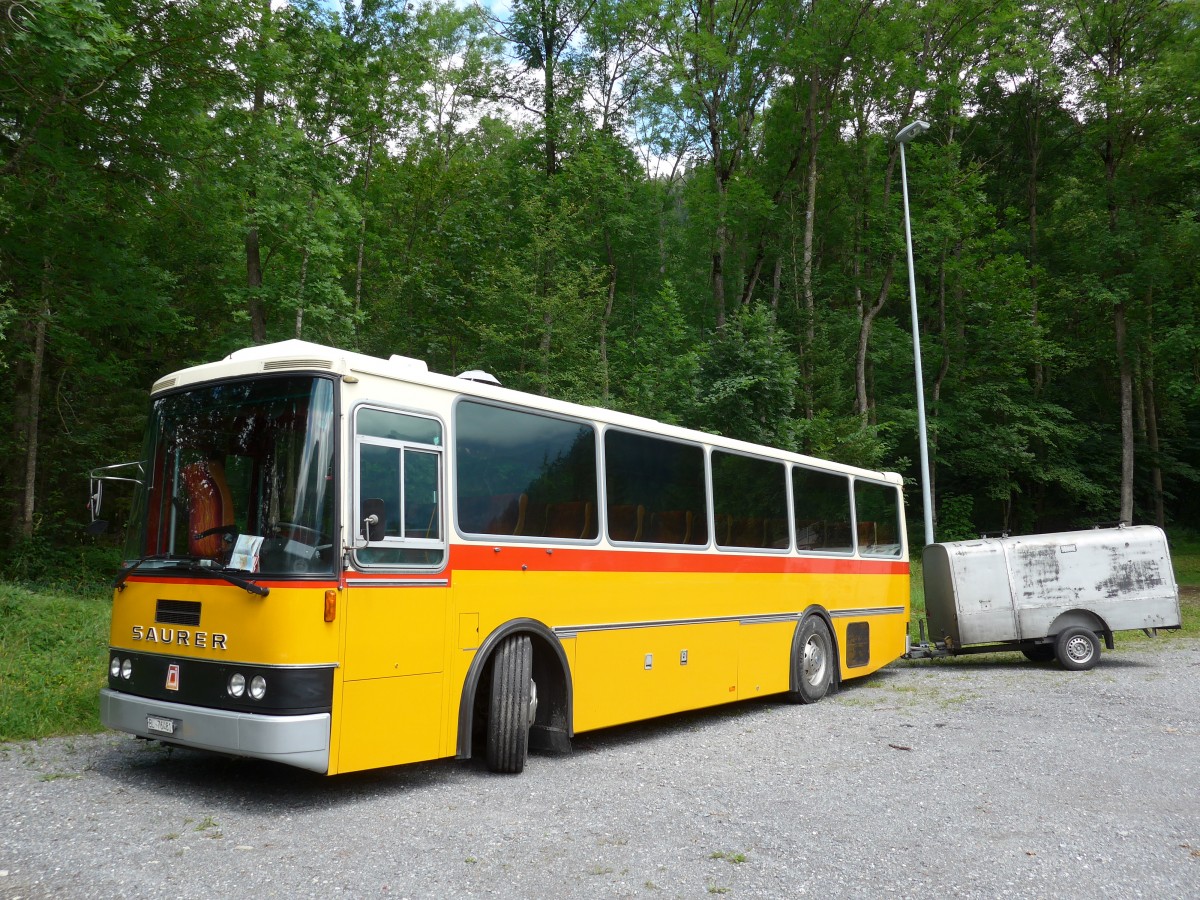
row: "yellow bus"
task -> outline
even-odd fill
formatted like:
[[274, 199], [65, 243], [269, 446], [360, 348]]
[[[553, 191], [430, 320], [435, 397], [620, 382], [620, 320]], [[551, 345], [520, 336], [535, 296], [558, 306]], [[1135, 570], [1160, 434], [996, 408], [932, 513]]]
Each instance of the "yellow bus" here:
[[435, 375], [421, 361], [395, 356], [387, 360], [292, 340], [233, 352], [225, 360], [181, 370], [155, 383], [143, 457], [133, 466], [135, 489], [126, 559], [114, 589], [108, 683], [100, 697], [101, 721], [111, 728], [172, 744], [270, 760], [331, 774], [447, 757], [484, 756], [492, 771], [520, 772], [531, 749], [566, 753], [574, 733], [771, 694], [814, 703], [844, 680], [869, 674], [905, 653], [909, 617], [908, 556], [899, 475], [850, 467], [630, 416], [504, 389], [483, 373]]

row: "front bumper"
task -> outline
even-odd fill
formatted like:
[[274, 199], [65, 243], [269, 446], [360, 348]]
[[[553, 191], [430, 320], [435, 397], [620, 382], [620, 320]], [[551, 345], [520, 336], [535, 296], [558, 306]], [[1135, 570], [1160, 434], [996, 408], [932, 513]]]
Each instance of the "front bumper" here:
[[[274, 761], [320, 773], [329, 772], [330, 713], [289, 716], [273, 716], [193, 706], [134, 696], [105, 688], [100, 691], [100, 720], [106, 727], [143, 737], [194, 748]], [[173, 719], [179, 723], [174, 733], [167, 735], [148, 731], [147, 716]]]

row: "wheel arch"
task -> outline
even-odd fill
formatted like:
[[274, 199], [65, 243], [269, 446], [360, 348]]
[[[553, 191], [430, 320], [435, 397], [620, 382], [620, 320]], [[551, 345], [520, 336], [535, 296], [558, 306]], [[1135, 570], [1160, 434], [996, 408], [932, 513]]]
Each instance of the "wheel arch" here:
[[841, 667], [841, 657], [837, 634], [829, 612], [820, 604], [810, 604], [799, 616], [793, 633], [789, 661], [789, 692], [794, 693], [800, 691], [800, 670], [797, 664], [797, 656], [801, 652], [800, 634], [807, 620], [814, 616], [820, 618], [827, 627], [832, 645], [833, 667], [830, 689], [837, 690], [842, 680]]
[[467, 672], [460, 698], [456, 758], [469, 759], [473, 750], [473, 729], [476, 699], [489, 670], [494, 652], [502, 641], [513, 635], [524, 634], [530, 636], [533, 652], [533, 678], [538, 686], [538, 708], [535, 728], [563, 733], [567, 741], [573, 734], [573, 689], [568, 661], [560, 641], [550, 628], [539, 621], [527, 617], [508, 621], [494, 629], [481, 644]]
[[1113, 633], [1104, 619], [1093, 611], [1085, 609], [1072, 609], [1064, 612], [1055, 618], [1047, 632], [1048, 637], [1052, 639], [1067, 628], [1075, 626], [1086, 628], [1102, 636], [1106, 648], [1110, 650], [1114, 649]]

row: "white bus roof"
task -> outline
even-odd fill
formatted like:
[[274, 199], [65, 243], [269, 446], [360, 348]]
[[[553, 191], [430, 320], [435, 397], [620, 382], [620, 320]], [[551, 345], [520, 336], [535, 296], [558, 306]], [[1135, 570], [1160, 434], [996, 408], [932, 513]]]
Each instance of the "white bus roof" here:
[[222, 360], [186, 368], [167, 375], [154, 384], [151, 394], [216, 380], [286, 371], [324, 371], [347, 378], [364, 375], [436, 388], [455, 394], [480, 398], [546, 412], [685, 440], [701, 442], [720, 448], [771, 456], [900, 485], [903, 481], [898, 473], [874, 471], [681, 427], [605, 408], [586, 406], [492, 385], [477, 380], [430, 372], [423, 361], [397, 355], [384, 359], [295, 339], [275, 343], [251, 346], [231, 353]]

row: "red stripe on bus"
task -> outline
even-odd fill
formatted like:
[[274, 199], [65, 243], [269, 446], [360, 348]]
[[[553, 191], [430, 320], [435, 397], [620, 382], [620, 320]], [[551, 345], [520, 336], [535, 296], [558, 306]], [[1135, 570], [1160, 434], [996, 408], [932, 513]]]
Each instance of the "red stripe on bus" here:
[[779, 556], [727, 553], [692, 553], [655, 550], [631, 550], [529, 547], [497, 544], [483, 546], [455, 544], [451, 546], [451, 570], [500, 571], [521, 570], [523, 566], [531, 571], [582, 572], [788, 574], [895, 575], [909, 575], [909, 563], [904, 561]]

